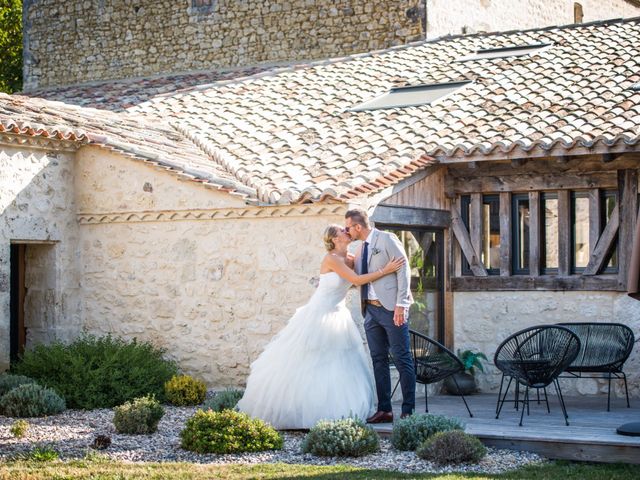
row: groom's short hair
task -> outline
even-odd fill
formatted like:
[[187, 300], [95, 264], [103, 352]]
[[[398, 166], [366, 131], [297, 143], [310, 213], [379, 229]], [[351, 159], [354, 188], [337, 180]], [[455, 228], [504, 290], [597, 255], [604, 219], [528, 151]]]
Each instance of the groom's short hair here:
[[370, 225], [369, 217], [366, 211], [362, 209], [357, 208], [346, 211], [345, 218], [351, 218], [352, 222], [361, 225], [366, 228], [371, 228]]

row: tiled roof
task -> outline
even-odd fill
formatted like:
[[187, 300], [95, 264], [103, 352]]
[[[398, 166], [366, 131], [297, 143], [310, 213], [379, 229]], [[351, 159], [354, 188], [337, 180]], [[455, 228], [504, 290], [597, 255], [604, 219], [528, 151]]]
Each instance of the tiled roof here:
[[[389, 185], [436, 161], [535, 156], [638, 150], [640, 143], [640, 92], [631, 87], [640, 82], [640, 18], [582, 25], [443, 38], [382, 51], [258, 73], [248, 78], [216, 82], [211, 85], [157, 97], [127, 109], [132, 113], [164, 119], [245, 186], [255, 190], [260, 201], [275, 203], [345, 199], [367, 194]], [[471, 84], [430, 105], [357, 112], [348, 109], [398, 86], [447, 82], [473, 79]], [[531, 55], [460, 62], [455, 61], [480, 49], [543, 43], [551, 45]]]
[[[430, 157], [444, 161], [453, 157], [480, 158], [487, 155], [540, 156], [559, 149], [568, 153], [580, 148], [596, 151], [638, 149], [640, 137], [640, 93], [630, 87], [640, 81], [640, 19], [555, 28], [453, 37], [275, 72], [266, 72], [238, 82], [225, 82], [195, 92], [173, 95], [138, 105], [130, 111], [172, 119], [172, 123], [244, 183], [256, 189], [261, 200], [272, 202], [287, 202], [330, 197], [348, 198], [360, 189], [367, 192], [395, 181], [404, 176], [401, 169], [427, 165]], [[431, 105], [359, 112], [348, 109], [396, 86], [455, 81], [469, 79], [475, 82]], [[552, 44], [534, 55], [463, 62], [455, 61], [480, 49], [540, 43]]]
[[79, 107], [46, 100], [15, 95], [11, 96], [0, 93], [0, 133], [64, 140], [90, 145], [94, 145], [119, 152], [135, 159], [149, 163], [177, 174], [185, 178], [206, 184], [216, 189], [243, 196], [248, 200], [255, 199], [255, 191], [241, 183], [210, 159], [191, 142], [170, 126], [159, 120], [151, 121], [136, 115]]
[[273, 68], [269, 66], [253, 66], [245, 68], [230, 70], [217, 70], [176, 75], [156, 76], [152, 77], [94, 82], [86, 84], [29, 91], [23, 94], [32, 97], [39, 97], [85, 107], [104, 109], [115, 111], [122, 111], [152, 99], [199, 89], [211, 83], [249, 76]]

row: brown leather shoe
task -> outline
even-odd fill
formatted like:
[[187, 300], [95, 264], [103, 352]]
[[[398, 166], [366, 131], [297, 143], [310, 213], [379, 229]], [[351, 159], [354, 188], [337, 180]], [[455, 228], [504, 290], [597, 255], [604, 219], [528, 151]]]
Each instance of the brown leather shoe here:
[[411, 413], [402, 413], [400, 417], [400, 419], [404, 419], [411, 416], [413, 414]]
[[375, 424], [380, 423], [389, 423], [393, 422], [393, 412], [378, 411], [366, 420], [367, 423]]

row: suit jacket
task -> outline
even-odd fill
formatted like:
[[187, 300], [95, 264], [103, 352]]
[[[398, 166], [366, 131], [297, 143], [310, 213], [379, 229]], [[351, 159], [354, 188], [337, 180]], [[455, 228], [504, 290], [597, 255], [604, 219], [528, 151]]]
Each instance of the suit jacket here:
[[[409, 262], [402, 245], [395, 234], [373, 229], [372, 240], [368, 247], [368, 273], [374, 272], [385, 266], [392, 257], [403, 257], [405, 261], [404, 265], [396, 272], [385, 276], [372, 283], [376, 294], [385, 309], [393, 311], [396, 305], [408, 307], [413, 303], [410, 287], [410, 273]], [[361, 256], [364, 243], [354, 261], [355, 272], [362, 275], [362, 261]], [[361, 294], [362, 311], [364, 316], [365, 310], [364, 299]]]

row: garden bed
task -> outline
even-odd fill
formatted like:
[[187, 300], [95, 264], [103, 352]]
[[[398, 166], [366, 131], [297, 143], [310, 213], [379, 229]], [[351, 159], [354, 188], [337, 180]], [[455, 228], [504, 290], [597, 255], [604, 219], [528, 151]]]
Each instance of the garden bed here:
[[0, 416], [0, 459], [8, 460], [18, 455], [27, 453], [37, 445], [47, 445], [57, 451], [63, 459], [83, 458], [96, 435], [108, 435], [112, 441], [111, 447], [99, 452], [113, 460], [129, 462], [186, 462], [216, 464], [244, 464], [279, 463], [317, 465], [333, 465], [337, 463], [361, 468], [382, 469], [411, 473], [463, 471], [487, 473], [499, 473], [527, 465], [544, 463], [544, 459], [535, 454], [502, 450], [489, 449], [487, 456], [477, 465], [450, 467], [440, 467], [419, 458], [414, 453], [395, 450], [387, 439], [381, 439], [381, 452], [358, 458], [318, 457], [300, 452], [304, 436], [303, 432], [285, 432], [284, 450], [228, 455], [198, 454], [181, 449], [179, 435], [189, 417], [195, 413], [197, 407], [179, 407], [165, 406], [166, 413], [160, 422], [156, 433], [149, 435], [125, 435], [117, 433], [113, 425], [113, 409], [81, 410], [68, 410], [59, 415], [41, 418], [27, 419], [30, 425], [27, 435], [22, 438], [14, 438], [8, 430], [16, 419]]

